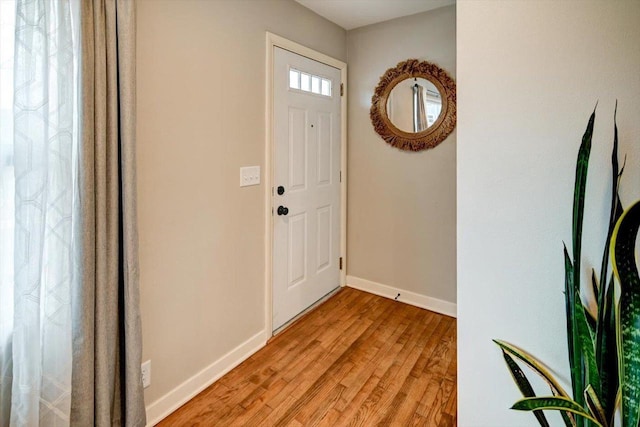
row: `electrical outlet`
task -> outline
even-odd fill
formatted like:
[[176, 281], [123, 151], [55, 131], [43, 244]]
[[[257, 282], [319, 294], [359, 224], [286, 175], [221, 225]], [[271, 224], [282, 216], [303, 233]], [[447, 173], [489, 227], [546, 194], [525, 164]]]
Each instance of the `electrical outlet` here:
[[260, 184], [260, 166], [252, 166], [248, 167], [240, 167], [240, 186], [242, 187], [247, 186], [256, 185]]
[[150, 386], [151, 382], [151, 361], [149, 360], [143, 363], [142, 362], [141, 368], [143, 388], [146, 388]]

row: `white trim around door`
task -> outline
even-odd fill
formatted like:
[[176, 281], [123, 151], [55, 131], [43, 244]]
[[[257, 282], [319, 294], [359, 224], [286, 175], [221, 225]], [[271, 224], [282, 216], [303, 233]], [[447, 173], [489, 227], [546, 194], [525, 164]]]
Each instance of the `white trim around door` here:
[[266, 339], [270, 339], [273, 334], [272, 268], [273, 264], [273, 215], [272, 211], [273, 183], [273, 96], [273, 64], [274, 48], [279, 47], [297, 54], [331, 66], [340, 70], [342, 91], [341, 104], [341, 215], [340, 236], [340, 255], [342, 259], [342, 268], [340, 274], [340, 285], [345, 287], [347, 263], [346, 255], [347, 197], [347, 64], [324, 54], [272, 33], [266, 31], [266, 60], [265, 85], [266, 89], [265, 104], [265, 171], [264, 175], [265, 203], [265, 209], [264, 213], [265, 223], [265, 325]]

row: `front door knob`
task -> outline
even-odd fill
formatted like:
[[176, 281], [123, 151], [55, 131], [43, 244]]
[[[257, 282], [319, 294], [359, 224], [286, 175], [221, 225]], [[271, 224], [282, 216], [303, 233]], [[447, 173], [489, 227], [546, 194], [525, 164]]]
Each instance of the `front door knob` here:
[[289, 210], [288, 208], [283, 206], [279, 206], [277, 209], [277, 214], [280, 215], [284, 215], [286, 216], [288, 214]]

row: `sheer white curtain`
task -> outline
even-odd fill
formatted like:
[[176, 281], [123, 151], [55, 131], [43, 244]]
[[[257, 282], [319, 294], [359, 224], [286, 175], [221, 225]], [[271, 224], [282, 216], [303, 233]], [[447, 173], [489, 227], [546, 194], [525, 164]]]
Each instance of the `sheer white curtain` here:
[[5, 426], [8, 422], [11, 402], [10, 398], [12, 382], [11, 346], [13, 331], [13, 277], [14, 207], [13, 132], [13, 55], [15, 19], [15, 1], [0, 1], [0, 426]]
[[[13, 76], [3, 71], [2, 93], [10, 85], [13, 89], [13, 108], [8, 113], [3, 109], [3, 129], [0, 161], [2, 224], [1, 229], [0, 298], [0, 425], [61, 426], [69, 424], [72, 364], [71, 286], [74, 280], [74, 232], [78, 222], [76, 168], [78, 131], [77, 88], [77, 26], [74, 22], [70, 0], [3, 0], [3, 18], [13, 2], [15, 20]], [[4, 33], [2, 48], [6, 52], [6, 37]]]

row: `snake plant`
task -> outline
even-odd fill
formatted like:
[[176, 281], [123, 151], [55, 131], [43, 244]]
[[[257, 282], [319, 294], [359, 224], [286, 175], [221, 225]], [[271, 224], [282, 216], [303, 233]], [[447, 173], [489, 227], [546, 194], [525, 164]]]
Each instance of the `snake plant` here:
[[[610, 214], [600, 273], [591, 270], [591, 287], [596, 298], [597, 313], [591, 313], [581, 299], [581, 247], [587, 174], [595, 119], [595, 110], [591, 115], [578, 152], [573, 201], [572, 254], [564, 246], [565, 284], [565, 302], [567, 326], [567, 341], [570, 367], [571, 396], [537, 359], [520, 348], [500, 340], [493, 340], [501, 349], [507, 366], [523, 397], [511, 407], [516, 410], [532, 411], [541, 426], [550, 426], [542, 410], [559, 410], [566, 427], [613, 427], [615, 414], [619, 412], [622, 427], [640, 427], [640, 279], [635, 259], [635, 243], [640, 224], [640, 200], [623, 212], [618, 190], [624, 166], [619, 169], [618, 156], [618, 131], [614, 113], [614, 133], [611, 163], [612, 192]], [[524, 372], [516, 360], [544, 379], [551, 389], [551, 396], [537, 396]], [[607, 272], [610, 260], [613, 272]]]

